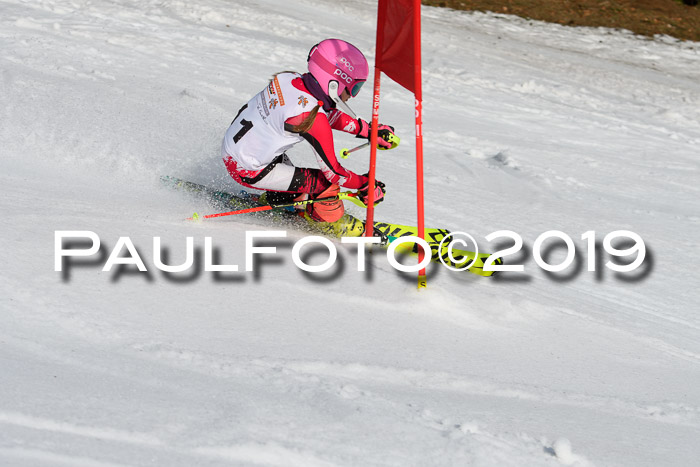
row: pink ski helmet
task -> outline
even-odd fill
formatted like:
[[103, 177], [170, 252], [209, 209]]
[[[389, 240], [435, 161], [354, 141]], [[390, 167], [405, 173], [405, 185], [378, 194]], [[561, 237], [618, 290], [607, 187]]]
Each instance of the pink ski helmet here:
[[318, 82], [329, 97], [337, 104], [341, 101], [339, 97], [344, 88], [353, 97], [357, 96], [362, 86], [366, 82], [369, 71], [367, 60], [360, 50], [348, 42], [338, 39], [326, 39], [311, 48], [307, 59], [309, 71]]

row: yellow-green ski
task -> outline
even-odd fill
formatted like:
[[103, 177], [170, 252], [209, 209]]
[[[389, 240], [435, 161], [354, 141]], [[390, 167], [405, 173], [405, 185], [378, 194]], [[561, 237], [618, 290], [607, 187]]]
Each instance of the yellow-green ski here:
[[[452, 261], [449, 256], [447, 241], [440, 248], [440, 242], [427, 241], [431, 248], [432, 261], [438, 263], [442, 263], [454, 268], [461, 269], [473, 260], [473, 264], [466, 270], [470, 272], [481, 276], [488, 277], [493, 275], [494, 271], [484, 271], [484, 262], [492, 255], [489, 253], [483, 253], [475, 254], [474, 252], [452, 248], [452, 256], [456, 261]], [[406, 242], [397, 247], [395, 251], [400, 254], [418, 254], [418, 247], [416, 243]], [[500, 257], [493, 260], [493, 265], [499, 265], [504, 263]], [[399, 237], [387, 236], [389, 243], [394, 241]], [[438, 229], [426, 229], [426, 234], [428, 230], [440, 230]]]

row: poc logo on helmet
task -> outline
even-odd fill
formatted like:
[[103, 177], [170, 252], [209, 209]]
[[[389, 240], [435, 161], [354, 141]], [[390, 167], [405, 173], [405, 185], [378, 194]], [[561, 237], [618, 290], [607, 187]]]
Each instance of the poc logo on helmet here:
[[352, 66], [350, 62], [344, 57], [340, 57], [339, 60], [340, 62], [344, 64], [347, 69], [352, 72], [353, 70], [354, 72], [354, 66]]
[[340, 69], [336, 69], [334, 72], [334, 75], [338, 76], [348, 84], [352, 83], [353, 79], [353, 78], [348, 75]]

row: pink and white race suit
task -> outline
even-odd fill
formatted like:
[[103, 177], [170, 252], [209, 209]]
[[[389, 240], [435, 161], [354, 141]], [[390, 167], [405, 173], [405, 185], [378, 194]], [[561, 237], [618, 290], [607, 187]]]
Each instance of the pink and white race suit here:
[[[293, 127], [301, 123], [319, 101], [308, 91], [300, 74], [287, 72], [276, 75], [269, 85], [242, 107], [227, 131], [221, 147], [222, 157], [230, 175], [241, 185], [263, 190], [317, 194], [322, 192], [333, 183], [351, 189], [358, 189], [367, 182], [367, 178], [344, 168], [336, 159], [332, 133], [333, 129], [357, 135], [362, 125], [368, 124], [360, 119], [355, 119], [336, 109], [326, 110], [321, 106], [312, 127], [305, 133], [293, 133]], [[303, 140], [312, 145], [320, 169], [295, 167], [284, 152]]]

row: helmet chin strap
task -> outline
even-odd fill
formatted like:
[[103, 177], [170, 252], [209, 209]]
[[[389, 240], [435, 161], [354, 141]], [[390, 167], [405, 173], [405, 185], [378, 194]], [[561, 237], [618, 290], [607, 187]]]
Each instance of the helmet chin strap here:
[[336, 103], [336, 107], [348, 115], [355, 119], [357, 118], [354, 112], [350, 108], [340, 97], [338, 90], [338, 81], [333, 80], [328, 83], [328, 89], [329, 97]]

